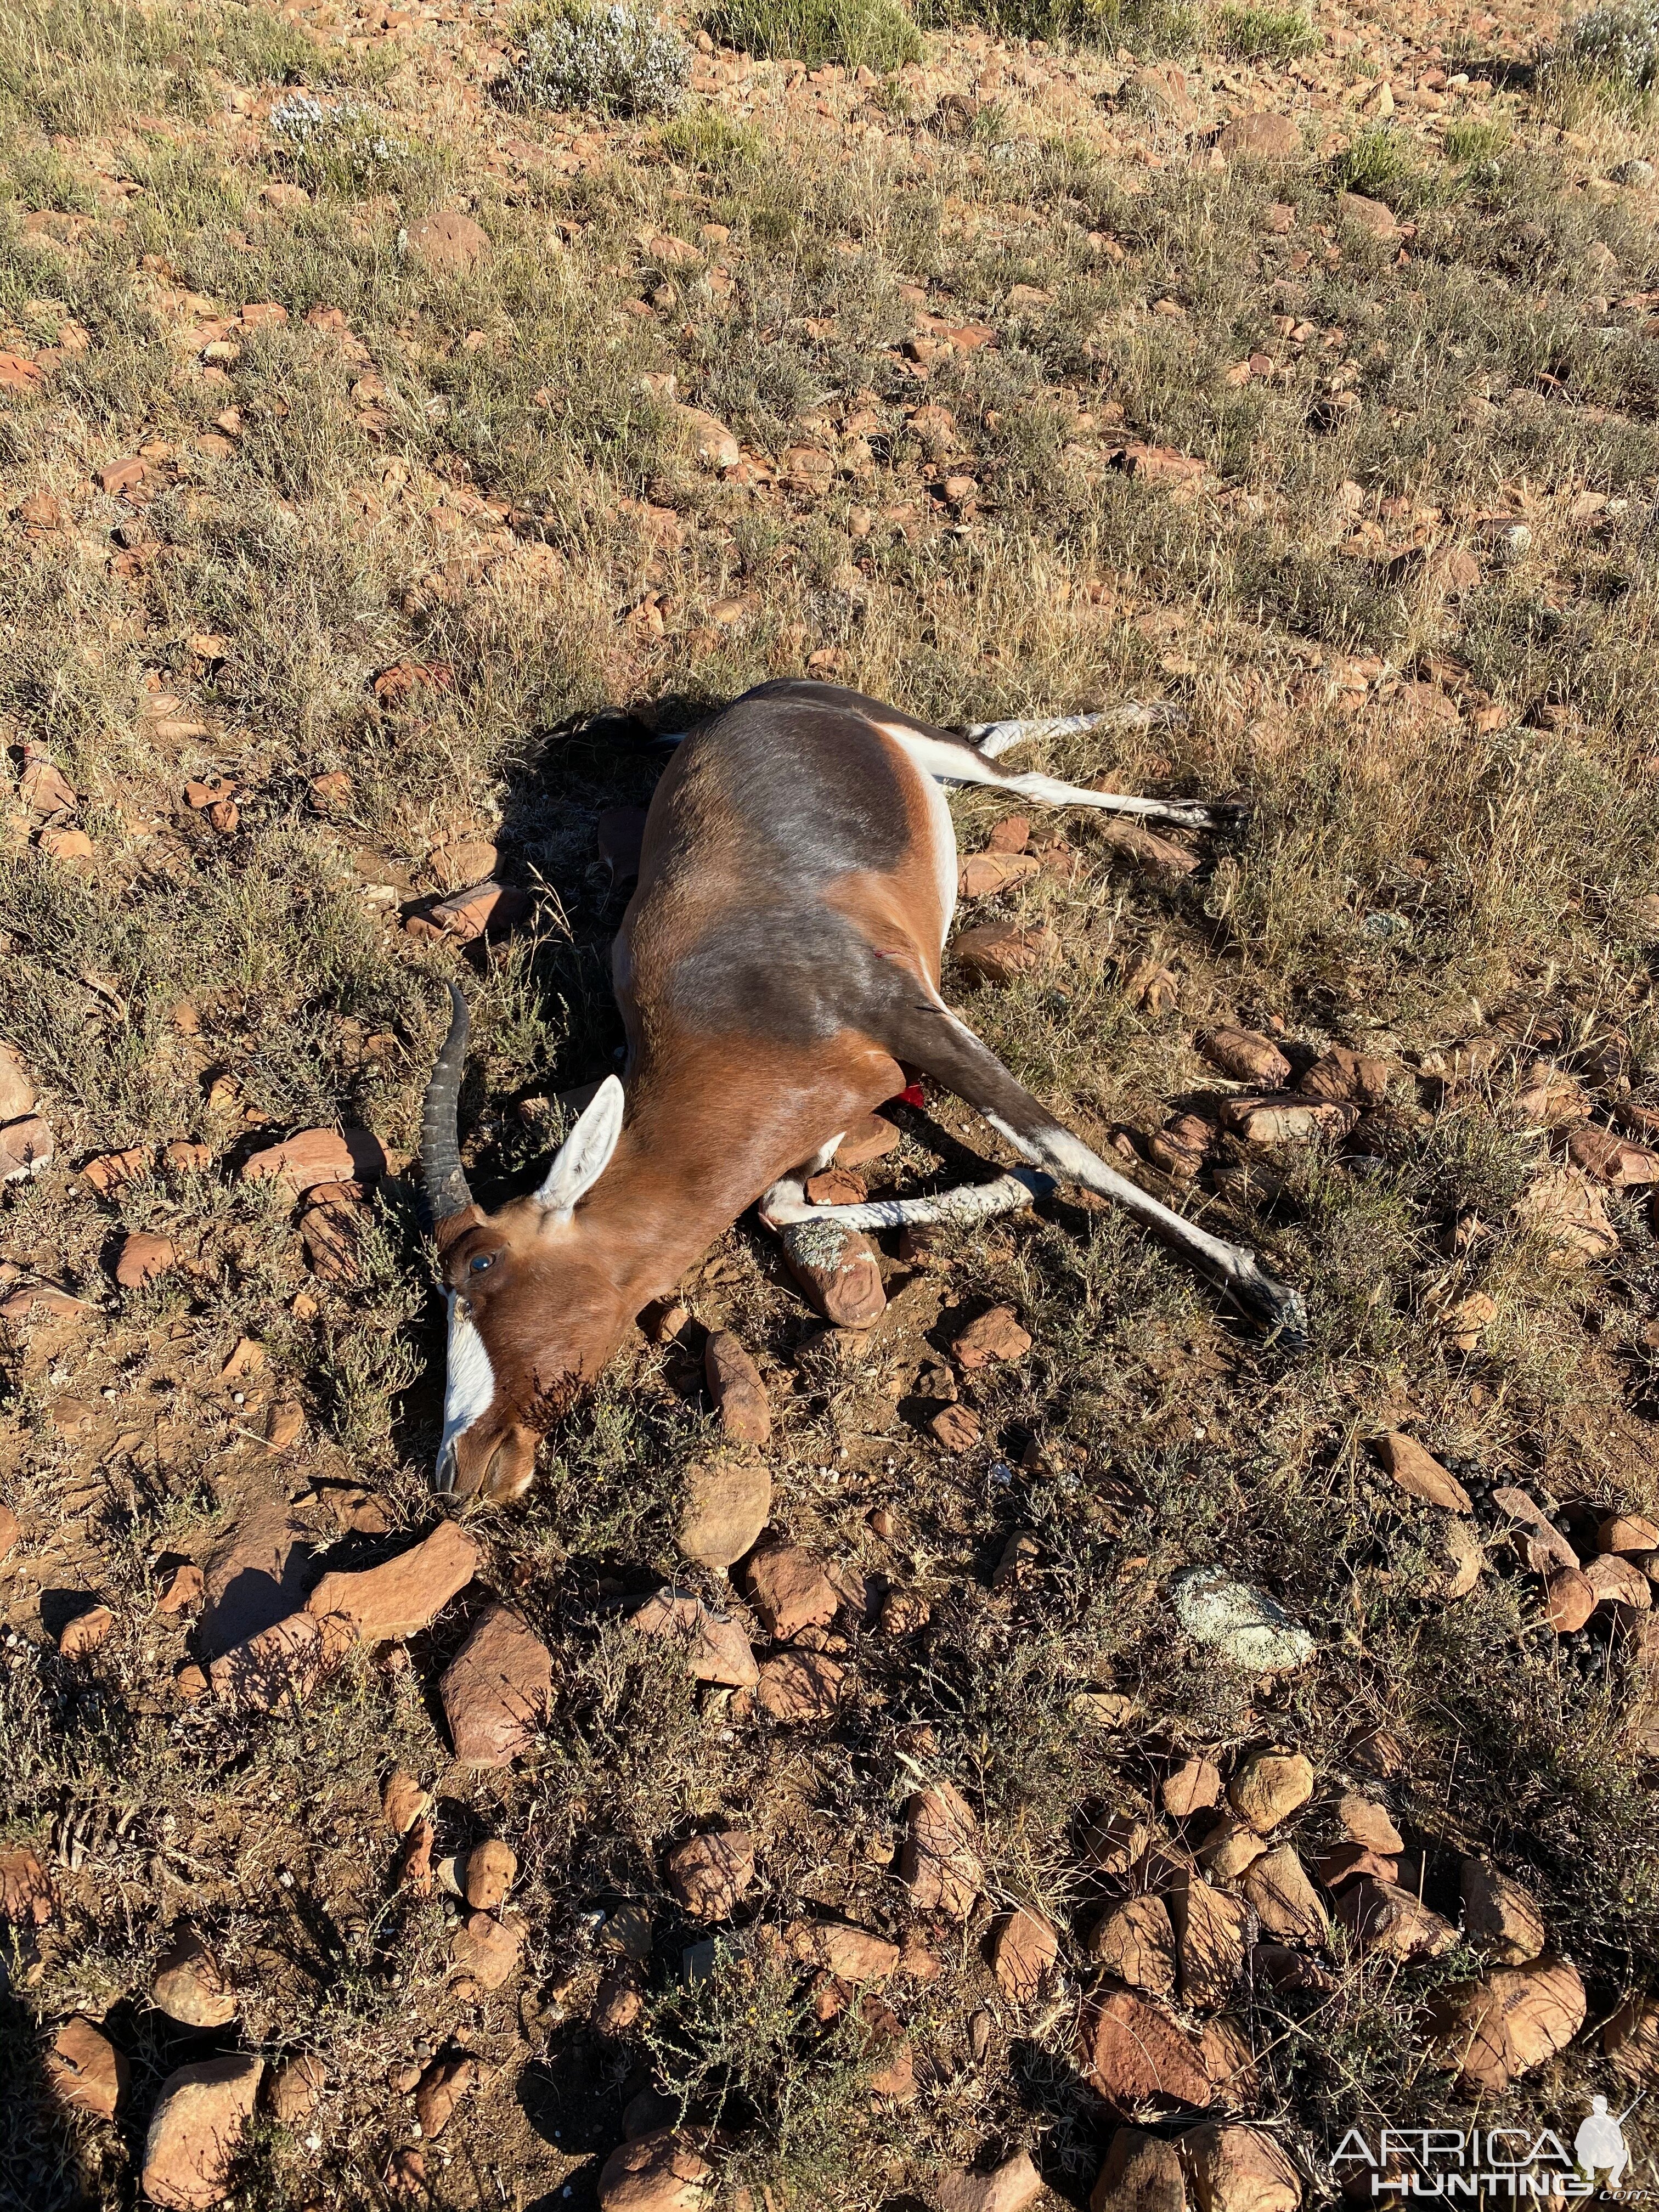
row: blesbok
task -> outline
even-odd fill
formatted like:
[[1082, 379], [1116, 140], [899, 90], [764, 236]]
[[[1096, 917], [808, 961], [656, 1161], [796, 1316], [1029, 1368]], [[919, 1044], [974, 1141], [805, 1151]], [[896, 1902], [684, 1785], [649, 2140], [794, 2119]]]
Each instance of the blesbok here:
[[[453, 1020], [425, 1096], [422, 1160], [449, 1310], [447, 1395], [436, 1488], [509, 1499], [531, 1482], [538, 1431], [603, 1370], [644, 1306], [665, 1295], [748, 1206], [787, 1237], [990, 1215], [1070, 1182], [1116, 1200], [1274, 1331], [1297, 1329], [1301, 1301], [1247, 1249], [1218, 1238], [1158, 1203], [1058, 1121], [945, 1006], [939, 963], [956, 902], [958, 858], [941, 781], [993, 785], [1018, 798], [1206, 825], [1218, 817], [1205, 807], [1090, 791], [1000, 766], [996, 754], [1030, 731], [1080, 725], [996, 725], [961, 738], [837, 686], [785, 679], [761, 684], [683, 738], [657, 787], [646, 820], [637, 883], [613, 948], [613, 979], [628, 1039], [624, 1070], [600, 1085], [537, 1189], [487, 1216], [472, 1199], [460, 1159], [457, 1112], [469, 1026], [465, 1002], [452, 985]], [[1030, 1167], [945, 1195], [821, 1209], [805, 1202], [803, 1178], [831, 1158], [842, 1133], [906, 1086], [904, 1062], [972, 1104]]]

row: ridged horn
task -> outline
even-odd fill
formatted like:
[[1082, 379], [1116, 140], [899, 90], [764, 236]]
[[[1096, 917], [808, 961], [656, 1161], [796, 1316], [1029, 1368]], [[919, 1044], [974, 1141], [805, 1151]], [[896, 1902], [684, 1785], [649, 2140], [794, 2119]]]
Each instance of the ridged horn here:
[[450, 1026], [439, 1053], [425, 1092], [422, 1114], [421, 1157], [423, 1187], [434, 1225], [474, 1204], [462, 1164], [459, 1139], [459, 1104], [470, 1030], [467, 1006], [459, 989], [452, 982], [449, 986], [452, 1010]]

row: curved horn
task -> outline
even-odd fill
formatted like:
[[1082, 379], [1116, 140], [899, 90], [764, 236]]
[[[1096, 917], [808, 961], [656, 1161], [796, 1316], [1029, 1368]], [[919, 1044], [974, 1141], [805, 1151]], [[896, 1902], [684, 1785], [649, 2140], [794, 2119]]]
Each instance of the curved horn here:
[[453, 982], [449, 986], [452, 1010], [450, 1026], [437, 1058], [424, 1097], [422, 1129], [421, 1159], [424, 1189], [435, 1225], [474, 1204], [461, 1160], [459, 1139], [459, 1104], [470, 1029], [466, 1004], [460, 992]]

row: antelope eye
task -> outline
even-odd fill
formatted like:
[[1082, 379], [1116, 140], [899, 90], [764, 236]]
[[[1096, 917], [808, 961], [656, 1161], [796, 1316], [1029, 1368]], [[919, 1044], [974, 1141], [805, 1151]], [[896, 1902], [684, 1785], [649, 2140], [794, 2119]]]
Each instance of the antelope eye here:
[[495, 1255], [489, 1254], [479, 1254], [472, 1256], [469, 1263], [469, 1272], [473, 1274], [478, 1274], [488, 1270], [494, 1263]]

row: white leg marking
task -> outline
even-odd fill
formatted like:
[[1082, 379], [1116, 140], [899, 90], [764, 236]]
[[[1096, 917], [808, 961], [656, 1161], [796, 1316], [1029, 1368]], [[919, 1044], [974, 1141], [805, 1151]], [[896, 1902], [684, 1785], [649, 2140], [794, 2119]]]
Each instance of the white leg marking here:
[[448, 1325], [444, 1430], [438, 1456], [439, 1487], [445, 1487], [445, 1474], [451, 1470], [455, 1443], [494, 1403], [496, 1384], [488, 1351], [466, 1309], [453, 1292], [447, 1291]]
[[994, 760], [1015, 745], [1039, 738], [1072, 735], [1093, 728], [1121, 729], [1185, 726], [1189, 718], [1184, 709], [1167, 701], [1146, 702], [1127, 702], [1113, 708], [1066, 716], [1012, 720], [970, 726], [966, 732], [981, 753]]
[[1163, 801], [1115, 793], [1093, 792], [1036, 773], [1012, 776], [971, 747], [930, 738], [895, 723], [878, 723], [877, 726], [896, 741], [924, 773], [938, 781], [997, 787], [1015, 796], [1053, 805], [1079, 805], [1200, 827], [1212, 826], [1226, 818], [1224, 814], [1195, 802]]

